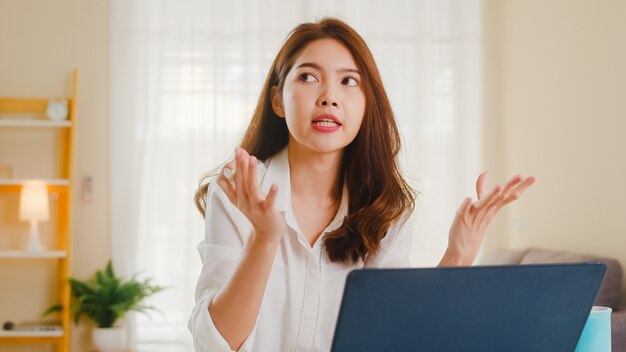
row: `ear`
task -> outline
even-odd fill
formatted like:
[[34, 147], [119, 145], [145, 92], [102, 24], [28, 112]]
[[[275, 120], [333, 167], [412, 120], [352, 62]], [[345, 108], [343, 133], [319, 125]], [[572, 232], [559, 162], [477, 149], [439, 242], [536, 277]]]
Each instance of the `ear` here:
[[282, 104], [282, 98], [280, 94], [278, 94], [277, 86], [272, 86], [270, 90], [270, 96], [272, 104], [272, 108], [276, 115], [277, 115], [282, 118], [286, 117], [285, 116], [284, 111]]

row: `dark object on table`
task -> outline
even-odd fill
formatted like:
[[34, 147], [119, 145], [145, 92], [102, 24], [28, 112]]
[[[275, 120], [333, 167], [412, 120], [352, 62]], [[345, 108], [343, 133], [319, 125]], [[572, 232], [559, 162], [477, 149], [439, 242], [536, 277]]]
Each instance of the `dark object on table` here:
[[3, 328], [5, 330], [12, 330], [14, 326], [14, 323], [10, 321], [8, 321], [4, 323]]
[[49, 323], [47, 322], [27, 322], [16, 324], [11, 321], [6, 321], [3, 325], [3, 329], [6, 331], [56, 331], [62, 329], [60, 323], [56, 322]]

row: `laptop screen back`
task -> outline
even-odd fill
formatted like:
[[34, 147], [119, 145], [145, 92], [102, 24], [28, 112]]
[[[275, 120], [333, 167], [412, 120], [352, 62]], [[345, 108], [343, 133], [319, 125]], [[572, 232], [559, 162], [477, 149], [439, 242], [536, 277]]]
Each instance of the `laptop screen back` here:
[[354, 270], [347, 278], [332, 346], [333, 352], [356, 351], [364, 352], [375, 351], [471, 352], [500, 351], [514, 352], [545, 351], [574, 351], [607, 267], [601, 263], [563, 264], [403, 269], [368, 269]]

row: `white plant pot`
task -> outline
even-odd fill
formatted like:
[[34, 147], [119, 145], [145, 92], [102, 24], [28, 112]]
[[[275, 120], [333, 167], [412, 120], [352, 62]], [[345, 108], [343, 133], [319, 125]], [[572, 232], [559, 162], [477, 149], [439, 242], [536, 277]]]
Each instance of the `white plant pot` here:
[[126, 351], [127, 345], [126, 328], [124, 327], [100, 328], [94, 327], [92, 331], [92, 339], [94, 347], [100, 352], [121, 352]]

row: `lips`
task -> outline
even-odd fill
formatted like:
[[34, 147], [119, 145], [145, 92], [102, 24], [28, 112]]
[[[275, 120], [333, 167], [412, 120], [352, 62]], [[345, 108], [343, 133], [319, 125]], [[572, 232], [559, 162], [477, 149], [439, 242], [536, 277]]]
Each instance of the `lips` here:
[[321, 122], [325, 121], [337, 123], [336, 124], [339, 126], [343, 125], [342, 124], [338, 118], [335, 115], [331, 114], [323, 114], [318, 116], [311, 122]]

